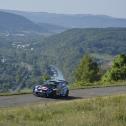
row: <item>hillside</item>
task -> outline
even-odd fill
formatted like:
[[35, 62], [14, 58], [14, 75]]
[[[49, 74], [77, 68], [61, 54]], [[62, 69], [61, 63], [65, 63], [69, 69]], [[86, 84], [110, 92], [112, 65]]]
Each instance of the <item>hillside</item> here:
[[60, 33], [68, 29], [69, 28], [67, 28], [60, 26], [46, 23], [37, 23], [39, 26], [45, 29], [46, 29], [51, 33]]
[[45, 23], [61, 26], [71, 28], [97, 28], [114, 27], [126, 27], [126, 19], [124, 19], [116, 18], [104, 15], [100, 15], [84, 14], [58, 14], [54, 13], [40, 12], [29, 12], [17, 11], [3, 10], [6, 11], [18, 14], [28, 18], [29, 19], [34, 22], [39, 23]]
[[69, 77], [71, 72], [73, 71], [75, 67], [79, 62], [80, 58], [86, 53], [96, 54], [100, 54], [101, 56], [105, 54], [109, 55], [114, 56], [121, 53], [126, 53], [126, 29], [124, 28], [116, 28], [118, 29], [112, 28], [101, 29], [95, 28], [97, 29], [72, 29], [57, 35], [47, 38], [43, 41], [42, 40], [38, 46], [39, 54], [40, 56], [41, 54], [41, 59], [42, 57], [45, 62], [45, 56], [48, 63], [57, 64], [64, 72], [67, 78], [68, 77]]
[[63, 27], [53, 26], [55, 25], [41, 24], [43, 23], [39, 24], [33, 23], [33, 22], [26, 18], [20, 15], [15, 14], [11, 13], [5, 12], [0, 11], [0, 32], [9, 33], [26, 33], [24, 34], [29, 33], [55, 33], [59, 32], [64, 31], [64, 28]]
[[17, 37], [13, 36], [4, 37], [0, 36], [0, 67], [1, 65], [0, 74], [0, 86], [4, 89], [13, 88], [17, 87], [21, 82], [24, 85], [21, 87], [33, 87], [31, 86], [35, 84], [39, 84], [41, 76], [47, 72], [47, 67], [52, 64], [57, 66], [60, 70], [62, 70], [65, 77], [69, 82], [74, 81], [73, 71], [74, 71], [80, 60], [85, 53], [89, 53], [96, 58], [99, 63], [101, 64], [108, 63], [108, 61], [111, 61], [114, 56], [118, 54], [122, 53], [126, 54], [126, 28], [97, 28], [93, 29], [72, 29], [56, 35], [51, 36], [47, 38], [40, 36]]
[[37, 55], [34, 55], [34, 51], [33, 44], [35, 47], [36, 42], [37, 42], [41, 39], [42, 41], [43, 37], [44, 36], [38, 36], [34, 35], [28, 36], [4, 36], [0, 35], [0, 92], [4, 92], [9, 90], [10, 89], [14, 90], [17, 89], [25, 87], [30, 87], [38, 81], [43, 72], [42, 69], [43, 71], [42, 65], [40, 69], [39, 63], [39, 59], [38, 61]]
[[[0, 31], [3, 32], [17, 32], [30, 31], [28, 32], [33, 31], [37, 31], [35, 32], [39, 31], [42, 31], [42, 28], [41, 28], [37, 25], [31, 21], [22, 16], [21, 16], [14, 14], [4, 12], [0, 12]], [[43, 31], [45, 31], [44, 28]]]
[[52, 51], [54, 49], [58, 49], [58, 48], [62, 50], [63, 49], [70, 49], [75, 48], [73, 49], [78, 49], [78, 52], [82, 53], [85, 52], [102, 53], [106, 53], [110, 54], [115, 55], [119, 53], [125, 53], [126, 49], [125, 51], [126, 42], [125, 44], [126, 38], [126, 28], [97, 28], [93, 29], [72, 29], [56, 35], [50, 37], [46, 39], [45, 38], [44, 44], [44, 48], [45, 48], [44, 52], [46, 52], [47, 44], [49, 49], [49, 47], [52, 47]]

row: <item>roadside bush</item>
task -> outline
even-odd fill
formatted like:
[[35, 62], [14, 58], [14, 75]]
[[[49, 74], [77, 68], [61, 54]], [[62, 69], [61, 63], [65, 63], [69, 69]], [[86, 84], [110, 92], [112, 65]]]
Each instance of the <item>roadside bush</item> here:
[[122, 54], [120, 55], [118, 55], [114, 60], [112, 64], [112, 66], [105, 74], [104, 76], [103, 74], [102, 81], [104, 82], [108, 82], [106, 81], [110, 82], [113, 81], [126, 80], [126, 55]]

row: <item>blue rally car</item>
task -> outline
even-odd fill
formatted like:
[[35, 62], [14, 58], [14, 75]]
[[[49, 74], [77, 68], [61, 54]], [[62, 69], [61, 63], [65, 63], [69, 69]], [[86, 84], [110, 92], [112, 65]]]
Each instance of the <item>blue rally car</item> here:
[[64, 81], [61, 80], [59, 81], [48, 81], [41, 85], [36, 85], [33, 89], [33, 93], [35, 96], [42, 97], [68, 97], [69, 93], [69, 88], [68, 90], [67, 82], [63, 80]]

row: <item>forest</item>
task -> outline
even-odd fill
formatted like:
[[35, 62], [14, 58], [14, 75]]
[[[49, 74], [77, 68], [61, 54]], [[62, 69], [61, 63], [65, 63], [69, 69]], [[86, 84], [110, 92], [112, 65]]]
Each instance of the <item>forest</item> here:
[[72, 84], [75, 80], [74, 73], [80, 61], [85, 54], [90, 54], [101, 67], [103, 69], [102, 71], [104, 74], [111, 63], [114, 57], [119, 54], [126, 54], [126, 28], [88, 28], [86, 29], [72, 29], [52, 36], [34, 35], [28, 36], [30, 35], [23, 36], [11, 35], [7, 36], [0, 33], [0, 91], [9, 91], [10, 89], [14, 90], [18, 86], [21, 84], [21, 88], [25, 87], [30, 88], [34, 85], [40, 83], [43, 75], [47, 74], [47, 70], [48, 66], [52, 64], [56, 66], [63, 71], [65, 78]]

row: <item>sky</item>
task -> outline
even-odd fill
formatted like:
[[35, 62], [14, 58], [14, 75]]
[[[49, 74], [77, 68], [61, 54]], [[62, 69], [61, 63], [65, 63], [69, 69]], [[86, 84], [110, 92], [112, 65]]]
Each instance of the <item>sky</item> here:
[[25, 11], [40, 12], [49, 12], [54, 13], [71, 14], [94, 14], [107, 15], [115, 17], [124, 18], [126, 18], [126, 0], [0, 0], [0, 9], [4, 9], [19, 10]]

